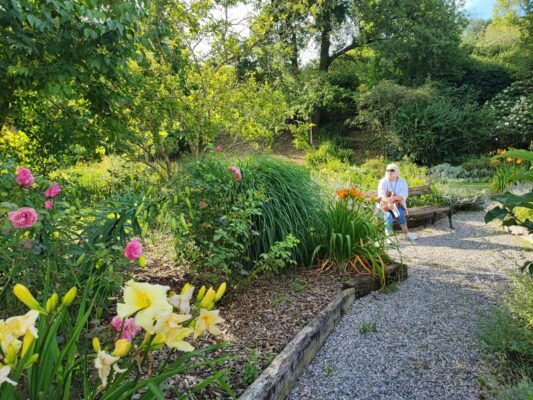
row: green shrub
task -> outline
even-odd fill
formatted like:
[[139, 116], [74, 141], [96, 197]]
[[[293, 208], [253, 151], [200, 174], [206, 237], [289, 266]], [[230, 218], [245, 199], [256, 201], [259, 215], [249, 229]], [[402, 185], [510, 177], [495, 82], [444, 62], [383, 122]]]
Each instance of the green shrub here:
[[533, 381], [531, 378], [523, 377], [518, 383], [514, 384], [507, 385], [500, 388], [496, 393], [496, 398], [499, 400], [529, 400], [533, 399]]
[[71, 167], [68, 167], [54, 171], [50, 175], [52, 179], [59, 180], [67, 183], [66, 188], [67, 194], [82, 198], [86, 202], [93, 203], [108, 198], [113, 195], [125, 191], [129, 188], [133, 187], [137, 187], [148, 180], [146, 166], [140, 163], [129, 162], [115, 155], [105, 157], [100, 161], [88, 163], [79, 163]]
[[490, 184], [493, 191], [499, 192], [503, 191], [513, 184], [520, 182], [524, 180], [524, 175], [527, 170], [523, 165], [507, 164], [501, 164], [497, 169], [490, 181]]
[[433, 165], [445, 162], [453, 162], [462, 156], [482, 153], [486, 148], [489, 141], [490, 115], [487, 111], [478, 107], [476, 103], [468, 102], [458, 104], [450, 98], [442, 96], [431, 101], [416, 101], [407, 104], [397, 111], [393, 118], [393, 124], [398, 140], [397, 146], [402, 154], [417, 162], [427, 165]]
[[482, 180], [488, 180], [493, 175], [497, 168], [498, 163], [493, 160], [489, 157], [480, 157], [478, 158], [471, 158], [461, 164], [463, 171], [459, 178], [469, 179]]
[[456, 179], [460, 176], [464, 174], [464, 169], [460, 166], [453, 166], [448, 163], [442, 163], [444, 164], [439, 164], [430, 168], [429, 171], [430, 175], [435, 179], [442, 181], [452, 179]]
[[329, 162], [333, 160], [338, 160], [345, 163], [349, 162], [353, 153], [352, 150], [341, 147], [330, 140], [326, 140], [320, 144], [318, 148], [312, 150], [306, 154], [306, 161], [309, 166], [314, 167], [318, 167]]
[[[208, 266], [236, 278], [250, 273], [255, 266], [270, 260], [273, 251], [283, 252], [290, 248], [291, 255], [300, 265], [309, 262], [321, 221], [323, 206], [320, 188], [311, 178], [309, 170], [276, 157], [258, 156], [233, 161], [242, 173], [242, 180], [237, 181], [229, 169], [233, 163], [222, 155], [215, 155], [192, 161], [185, 165], [181, 175], [171, 182], [170, 188], [177, 196], [174, 212], [181, 223], [176, 225], [176, 229], [186, 229], [184, 233], [190, 236], [199, 248], [200, 259], [191, 261], [202, 268]], [[294, 237], [290, 244], [286, 243], [287, 237]], [[287, 259], [284, 266], [288, 266], [292, 263]]]

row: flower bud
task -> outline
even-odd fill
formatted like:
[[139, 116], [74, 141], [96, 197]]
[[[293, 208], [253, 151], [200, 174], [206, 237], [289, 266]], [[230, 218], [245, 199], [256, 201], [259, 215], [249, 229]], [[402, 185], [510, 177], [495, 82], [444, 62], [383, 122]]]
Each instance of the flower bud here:
[[24, 369], [28, 368], [32, 365], [38, 360], [39, 356], [39, 354], [37, 353], [35, 354], [33, 354], [24, 365], [23, 368]]
[[46, 302], [45, 309], [47, 313], [52, 313], [50, 312], [54, 311], [57, 306], [59, 298], [58, 299], [58, 294], [54, 292], [47, 300]]
[[95, 352], [99, 352], [101, 349], [101, 345], [99, 340], [98, 337], [94, 337], [92, 340], [92, 345]]
[[63, 306], [67, 307], [71, 305], [75, 298], [77, 294], [77, 288], [75, 287], [73, 287], [63, 296], [62, 301]]
[[215, 298], [215, 302], [218, 302], [222, 297], [226, 291], [227, 287], [227, 286], [226, 282], [223, 282], [219, 287], [217, 291], [216, 292]]
[[198, 303], [202, 300], [205, 294], [206, 290], [206, 286], [204, 284], [200, 289], [197, 295], [197, 299], [196, 299]]
[[183, 287], [180, 294], [182, 295], [186, 293], [189, 289], [193, 287], [191, 284], [187, 283], [183, 286]]
[[128, 354], [131, 346], [131, 342], [125, 339], [120, 339], [115, 342], [115, 347], [113, 352], [112, 355], [118, 357], [123, 357]]
[[146, 260], [145, 256], [140, 256], [138, 260], [139, 267], [144, 268], [146, 267]]
[[29, 290], [24, 285], [20, 284], [16, 284], [13, 288], [13, 292], [16, 297], [23, 303], [29, 307], [30, 309], [39, 311], [44, 313], [44, 310], [33, 296]]
[[32, 344], [34, 342], [35, 338], [30, 332], [28, 332], [24, 335], [21, 353], [21, 357], [25, 357], [24, 356]]
[[200, 303], [200, 307], [205, 308], [206, 308], [214, 301], [216, 293], [212, 287], [207, 291], [207, 292]]

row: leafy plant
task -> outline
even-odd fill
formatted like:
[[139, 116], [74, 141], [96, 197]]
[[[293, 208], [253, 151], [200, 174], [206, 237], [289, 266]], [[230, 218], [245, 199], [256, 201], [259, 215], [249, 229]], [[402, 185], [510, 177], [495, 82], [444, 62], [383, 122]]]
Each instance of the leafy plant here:
[[245, 385], [249, 385], [256, 380], [259, 375], [261, 371], [259, 364], [259, 359], [258, 355], [255, 351], [251, 351], [248, 355], [247, 360], [243, 367], [243, 382]]
[[283, 241], [275, 242], [270, 248], [268, 252], [260, 255], [260, 260], [255, 263], [253, 273], [259, 273], [264, 272], [270, 274], [276, 274], [290, 266], [296, 265], [296, 262], [293, 258], [293, 249], [298, 245], [299, 241], [294, 235], [290, 234]]
[[363, 322], [363, 323], [359, 328], [359, 333], [363, 334], [374, 333], [378, 332], [377, 326], [376, 322], [370, 321], [372, 322]]

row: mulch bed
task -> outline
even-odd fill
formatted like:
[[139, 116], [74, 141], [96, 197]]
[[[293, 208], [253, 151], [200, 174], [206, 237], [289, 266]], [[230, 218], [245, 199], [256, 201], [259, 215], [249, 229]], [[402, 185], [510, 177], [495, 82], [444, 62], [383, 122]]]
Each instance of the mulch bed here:
[[[298, 268], [273, 277], [258, 277], [247, 286], [237, 291], [229, 291], [217, 306], [220, 311], [220, 316], [227, 321], [223, 325], [224, 339], [231, 344], [228, 348], [216, 352], [212, 356], [229, 355], [233, 358], [222, 365], [228, 370], [227, 380], [238, 397], [254, 379], [301, 329], [311, 321], [342, 289], [343, 277], [334, 271], [318, 274], [315, 269], [306, 269]], [[179, 290], [186, 281], [186, 275], [180, 270], [173, 270], [166, 264], [160, 265], [134, 271], [138, 280], [168, 285], [174, 290]], [[178, 386], [182, 392], [187, 391], [195, 384], [213, 373], [207, 368], [201, 368], [190, 374], [180, 375], [167, 382], [173, 386]], [[191, 397], [201, 399], [217, 399], [228, 398], [221, 389], [211, 385]], [[200, 342], [195, 342], [196, 348], [217, 342], [215, 338], [206, 337]], [[168, 398], [174, 398], [171, 393]]]

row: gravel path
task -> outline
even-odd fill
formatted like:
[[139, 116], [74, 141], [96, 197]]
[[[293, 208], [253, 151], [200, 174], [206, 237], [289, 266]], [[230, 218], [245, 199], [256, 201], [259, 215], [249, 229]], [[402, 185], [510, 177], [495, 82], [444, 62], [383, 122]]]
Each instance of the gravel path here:
[[454, 231], [450, 230], [445, 219], [438, 221], [435, 225], [415, 230], [420, 238], [412, 244], [402, 238], [400, 245], [404, 260], [409, 267], [409, 279], [399, 285], [399, 290], [392, 293], [373, 293], [355, 302], [296, 384], [288, 398], [292, 400], [314, 399], [481, 399], [476, 377], [483, 371], [477, 347], [477, 319], [491, 308], [507, 285], [506, 272], [516, 270], [514, 262], [521, 263], [532, 256], [519, 238], [485, 225], [482, 212], [467, 212], [454, 215]]

